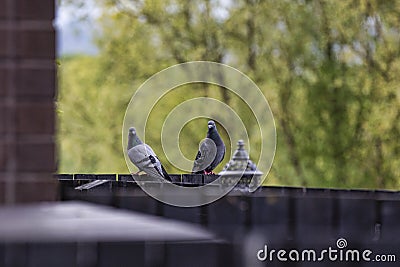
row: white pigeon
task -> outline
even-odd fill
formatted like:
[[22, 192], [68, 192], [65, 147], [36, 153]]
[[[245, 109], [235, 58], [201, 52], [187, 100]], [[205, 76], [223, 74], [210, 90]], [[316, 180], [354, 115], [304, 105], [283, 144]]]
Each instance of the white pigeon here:
[[129, 128], [128, 140], [127, 153], [131, 161], [139, 170], [136, 174], [140, 173], [142, 171], [153, 177], [168, 179], [170, 182], [171, 180], [168, 174], [165, 170], [155, 153], [149, 145], [143, 143], [139, 138], [134, 127]]

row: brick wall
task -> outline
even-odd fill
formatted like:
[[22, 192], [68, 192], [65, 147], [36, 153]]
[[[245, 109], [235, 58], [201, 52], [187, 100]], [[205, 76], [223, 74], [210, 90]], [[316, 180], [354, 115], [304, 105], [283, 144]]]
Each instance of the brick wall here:
[[54, 144], [55, 122], [54, 101], [56, 89], [55, 50], [55, 32], [53, 24], [55, 5], [55, 0], [0, 0], [0, 203], [9, 204], [23, 202], [47, 201], [56, 199], [57, 185], [52, 176], [56, 169], [55, 158], [55, 142]]

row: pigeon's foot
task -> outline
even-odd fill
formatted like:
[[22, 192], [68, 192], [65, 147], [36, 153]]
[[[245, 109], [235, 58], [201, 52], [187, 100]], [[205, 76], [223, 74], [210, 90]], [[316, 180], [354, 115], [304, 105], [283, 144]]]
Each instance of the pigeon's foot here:
[[216, 174], [212, 171], [209, 172], [205, 171], [204, 170], [204, 174], [207, 175], [214, 175]]
[[143, 172], [141, 170], [135, 173], [131, 173], [131, 175], [139, 175], [139, 173]]

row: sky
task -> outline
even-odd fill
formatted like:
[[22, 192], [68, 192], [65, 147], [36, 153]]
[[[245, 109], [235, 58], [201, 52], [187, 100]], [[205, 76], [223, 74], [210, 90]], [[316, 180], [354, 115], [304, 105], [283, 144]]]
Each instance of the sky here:
[[[55, 26], [57, 29], [57, 55], [60, 56], [71, 54], [96, 54], [98, 51], [94, 41], [94, 36], [97, 28], [96, 25], [96, 20], [101, 14], [101, 9], [96, 6], [96, 0], [76, 1], [83, 3], [83, 6], [78, 8], [72, 5], [65, 5], [63, 0], [55, 3], [62, 3], [57, 5], [56, 13]], [[227, 16], [229, 7], [233, 5], [232, 0], [220, 0], [221, 8], [214, 9], [214, 15], [224, 20]], [[127, 8], [130, 8], [129, 0], [119, 0], [122, 5]]]
[[66, 6], [62, 4], [57, 6], [56, 13], [55, 26], [57, 30], [57, 54], [60, 56], [71, 54], [96, 54], [98, 50], [93, 40], [96, 27], [96, 19], [100, 14], [100, 10], [95, 7], [95, 0], [87, 0], [82, 8], [78, 9], [70, 6]]

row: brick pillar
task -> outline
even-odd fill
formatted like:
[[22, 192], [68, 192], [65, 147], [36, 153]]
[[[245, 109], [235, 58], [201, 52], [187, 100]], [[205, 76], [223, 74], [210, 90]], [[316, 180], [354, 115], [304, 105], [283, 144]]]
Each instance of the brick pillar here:
[[12, 204], [13, 203], [55, 200], [57, 195], [57, 184], [51, 175], [56, 171], [55, 156], [55, 121], [54, 102], [56, 89], [55, 50], [55, 31], [52, 23], [54, 18], [55, 0], [0, 0], [0, 203]]

